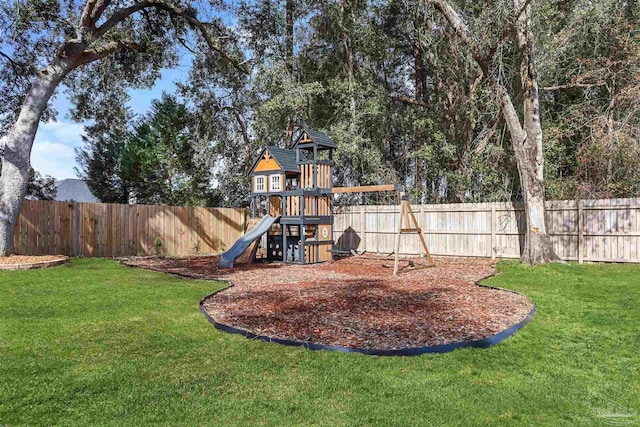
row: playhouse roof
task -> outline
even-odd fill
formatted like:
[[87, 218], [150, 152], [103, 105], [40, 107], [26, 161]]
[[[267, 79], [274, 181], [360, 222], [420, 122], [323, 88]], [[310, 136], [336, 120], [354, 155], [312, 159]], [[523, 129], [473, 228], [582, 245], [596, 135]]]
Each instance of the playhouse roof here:
[[266, 149], [278, 164], [283, 172], [300, 172], [299, 168], [297, 164], [296, 151], [291, 149], [286, 149], [274, 146], [266, 146], [261, 152], [257, 159], [254, 163], [251, 169], [253, 171], [262, 158]]
[[330, 148], [337, 148], [335, 143], [330, 139], [328, 135], [322, 132], [313, 130], [307, 128], [303, 128], [300, 134], [293, 145], [293, 149], [299, 143], [301, 139], [305, 132], [306, 132], [308, 136], [316, 145], [325, 147]]
[[282, 148], [273, 146], [268, 146], [267, 148], [273, 157], [278, 163], [284, 171], [299, 171], [296, 158], [296, 154], [295, 150]]

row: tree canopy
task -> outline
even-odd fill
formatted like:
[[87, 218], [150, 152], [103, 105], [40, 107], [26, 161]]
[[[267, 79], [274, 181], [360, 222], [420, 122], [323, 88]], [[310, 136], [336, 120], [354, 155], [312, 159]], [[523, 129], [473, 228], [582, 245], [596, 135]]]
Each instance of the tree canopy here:
[[[213, 158], [212, 147], [195, 136], [192, 126], [194, 117], [174, 96], [164, 94], [161, 99], [152, 102], [151, 110], [144, 116], [120, 124], [97, 122], [87, 128], [87, 136], [83, 137], [86, 146], [78, 150], [79, 174], [86, 182], [93, 194], [103, 202], [120, 203], [166, 204], [178, 206], [212, 206], [218, 203], [213, 190]], [[131, 116], [130, 111], [125, 111], [124, 116]]]
[[[245, 174], [257, 149], [264, 144], [286, 145], [289, 124], [305, 125], [327, 131], [338, 144], [336, 178], [343, 185], [395, 182], [406, 184], [415, 202], [471, 202], [521, 199], [520, 180], [506, 126], [495, 91], [487, 83], [487, 77], [440, 14], [422, 2], [392, 1], [388, 2], [366, 1], [296, 2], [258, 0], [230, 4], [229, 13], [237, 16], [240, 53], [253, 72], [247, 76], [197, 53], [188, 80], [182, 83], [178, 94], [200, 118], [199, 135], [210, 141], [219, 162], [218, 174], [221, 193], [237, 195], [224, 200], [228, 204], [242, 204], [245, 200], [237, 190], [249, 191]], [[552, 198], [599, 197], [625, 197], [639, 193], [640, 179], [636, 166], [640, 152], [638, 141], [640, 121], [635, 103], [638, 89], [638, 3], [633, 1], [561, 2], [537, 0], [526, 2], [533, 9], [531, 27], [538, 69], [540, 110], [544, 140], [546, 194]], [[516, 100], [520, 95], [518, 44], [508, 35], [514, 31], [517, 9], [513, 1], [484, 2], [450, 1], [460, 12], [478, 44], [478, 49], [494, 58], [491, 73], [508, 87]], [[289, 34], [293, 35], [292, 54], [287, 47]]]

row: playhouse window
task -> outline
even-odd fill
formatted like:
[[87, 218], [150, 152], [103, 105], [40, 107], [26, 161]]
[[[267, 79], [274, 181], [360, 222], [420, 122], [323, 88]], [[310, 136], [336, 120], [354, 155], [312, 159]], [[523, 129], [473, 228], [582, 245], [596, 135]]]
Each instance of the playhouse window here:
[[271, 175], [270, 178], [270, 187], [271, 191], [281, 191], [281, 179], [280, 175]]
[[264, 176], [256, 176], [255, 179], [255, 192], [264, 192], [265, 190], [265, 183]]

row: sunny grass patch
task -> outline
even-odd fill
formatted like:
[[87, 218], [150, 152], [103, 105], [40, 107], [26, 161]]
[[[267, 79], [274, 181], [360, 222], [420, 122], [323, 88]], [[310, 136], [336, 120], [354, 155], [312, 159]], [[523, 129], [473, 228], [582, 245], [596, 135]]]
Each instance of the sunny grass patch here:
[[172, 425], [445, 425], [601, 425], [616, 419], [617, 425], [640, 425], [640, 265], [554, 265], [531, 269], [510, 261], [499, 264], [500, 274], [487, 283], [523, 292], [537, 304], [538, 314], [528, 326], [496, 347], [485, 349], [465, 349], [446, 354], [391, 358], [306, 350], [253, 341], [214, 330], [198, 311], [198, 300], [225, 285], [219, 283], [182, 279], [143, 270], [123, 267], [109, 260], [85, 259], [46, 270], [0, 272], [0, 425], [146, 425], [152, 423]]

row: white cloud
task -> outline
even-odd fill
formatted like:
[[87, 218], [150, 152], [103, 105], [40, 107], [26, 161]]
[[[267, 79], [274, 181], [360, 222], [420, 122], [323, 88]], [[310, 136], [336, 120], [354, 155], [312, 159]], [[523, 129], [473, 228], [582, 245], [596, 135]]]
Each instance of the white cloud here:
[[49, 122], [40, 124], [38, 132], [53, 135], [59, 139], [64, 139], [73, 142], [80, 142], [83, 131], [84, 124], [80, 123], [73, 123], [61, 121], [54, 122]]
[[[34, 142], [31, 155], [31, 163], [33, 168], [42, 174], [50, 175], [59, 180], [76, 177], [74, 169], [76, 165], [75, 154], [74, 148], [81, 146], [82, 141], [81, 139], [84, 124], [72, 123], [61, 121], [56, 122], [40, 123]], [[6, 136], [0, 139], [0, 148], [6, 140]]]
[[34, 143], [31, 156], [32, 167], [40, 173], [50, 175], [59, 180], [76, 177], [74, 170], [76, 164], [74, 148], [81, 146], [81, 136], [83, 132], [83, 124], [72, 123], [61, 121], [40, 124]]
[[75, 153], [73, 148], [63, 143], [39, 140], [34, 143], [31, 156], [31, 163], [33, 168], [40, 173], [53, 176], [58, 180], [75, 177], [76, 175], [74, 171], [75, 161]]

